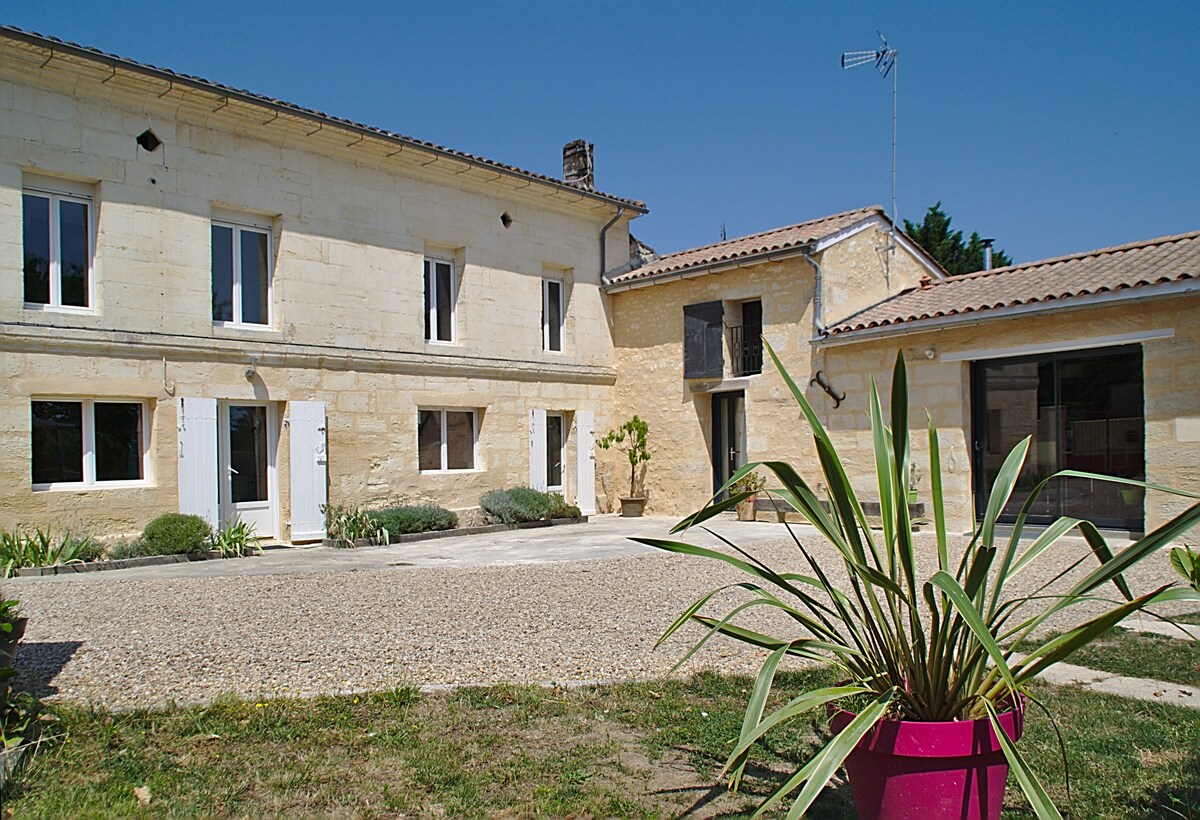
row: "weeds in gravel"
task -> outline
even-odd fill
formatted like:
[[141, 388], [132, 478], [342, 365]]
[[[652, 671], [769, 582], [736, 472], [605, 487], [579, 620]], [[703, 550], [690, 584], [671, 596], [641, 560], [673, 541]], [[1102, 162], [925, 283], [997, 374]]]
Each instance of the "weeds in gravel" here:
[[[730, 795], [715, 783], [738, 726], [751, 679], [703, 674], [692, 678], [565, 690], [507, 686], [423, 696], [410, 687], [376, 694], [296, 700], [242, 701], [227, 697], [208, 707], [115, 712], [63, 706], [59, 711], [69, 739], [34, 759], [4, 806], [16, 816], [125, 816], [139, 811], [133, 788], [148, 788], [151, 812], [180, 816], [446, 815], [454, 817], [583, 815], [633, 817], [677, 816], [702, 806], [711, 812], [737, 816], [778, 785], [780, 774], [811, 754], [828, 734], [818, 716], [767, 736], [755, 758], [765, 765], [747, 772], [746, 795]], [[1075, 775], [1068, 801], [1053, 730], [1045, 719], [1031, 712], [1022, 749], [1041, 770], [1053, 798], [1074, 817], [1200, 817], [1200, 712], [1035, 683], [1034, 691], [1059, 717]], [[775, 696], [783, 700], [825, 680], [828, 672], [781, 673]], [[849, 797], [835, 787], [814, 804], [810, 817], [839, 818], [851, 813]], [[1026, 816], [1028, 809], [1014, 790], [1008, 807], [1013, 816]]]

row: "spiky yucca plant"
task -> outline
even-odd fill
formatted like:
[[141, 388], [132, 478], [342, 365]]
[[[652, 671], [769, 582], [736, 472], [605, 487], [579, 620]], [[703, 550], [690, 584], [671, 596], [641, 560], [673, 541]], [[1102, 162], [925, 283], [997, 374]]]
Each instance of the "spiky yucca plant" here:
[[[802, 815], [854, 747], [879, 720], [945, 721], [990, 718], [1016, 779], [1040, 817], [1059, 817], [1047, 794], [997, 721], [997, 714], [1017, 702], [1030, 681], [1135, 612], [1155, 603], [1200, 599], [1198, 592], [1168, 584], [1135, 598], [1121, 574], [1200, 522], [1200, 503], [1194, 505], [1115, 554], [1096, 527], [1087, 521], [1064, 516], [1022, 544], [1027, 517], [1041, 491], [1056, 475], [1112, 481], [1199, 499], [1198, 495], [1130, 480], [1066, 470], [1042, 480], [1022, 505], [1008, 538], [997, 538], [996, 522], [1010, 499], [1031, 443], [1027, 437], [1010, 452], [998, 473], [982, 519], [961, 555], [951, 555], [947, 540], [938, 434], [931, 419], [928, 426], [932, 520], [936, 534], [937, 570], [921, 576], [907, 501], [910, 473], [907, 375], [903, 356], [898, 354], [893, 374], [889, 425], [872, 379], [869, 409], [882, 530], [873, 532], [837, 450], [812, 407], [768, 343], [768, 353], [801, 408], [814, 437], [828, 509], [799, 472], [785, 462], [750, 463], [735, 472], [723, 491], [760, 466], [773, 472], [782, 488], [767, 491], [804, 516], [840, 553], [840, 566], [821, 565], [796, 538], [800, 571], [777, 571], [730, 542], [734, 554], [665, 539], [636, 539], [669, 552], [702, 556], [729, 564], [751, 578], [737, 586], [751, 594], [721, 619], [700, 612], [723, 587], [694, 602], [666, 631], [660, 643], [690, 621], [707, 629], [683, 660], [718, 633], [769, 651], [750, 694], [741, 732], [726, 765], [734, 789], [740, 782], [752, 745], [769, 730], [808, 711], [854, 696], [860, 705], [856, 717], [761, 805], [760, 814], [800, 788], [788, 816]], [[1053, 580], [1031, 595], [1007, 595], [1009, 582], [1073, 529], [1083, 536], [1098, 565], [1064, 592], [1051, 591]], [[804, 693], [764, 718], [765, 706], [779, 663], [788, 656], [835, 666], [847, 683]], [[1035, 641], [1032, 634], [1051, 616], [1082, 603], [1102, 600], [1100, 590], [1112, 582], [1122, 597], [1111, 608], [1048, 642]], [[793, 620], [798, 634], [782, 637], [762, 634], [735, 624], [738, 614], [760, 606], [780, 611]], [[672, 532], [679, 533], [737, 505], [747, 494], [734, 492], [682, 520]]]

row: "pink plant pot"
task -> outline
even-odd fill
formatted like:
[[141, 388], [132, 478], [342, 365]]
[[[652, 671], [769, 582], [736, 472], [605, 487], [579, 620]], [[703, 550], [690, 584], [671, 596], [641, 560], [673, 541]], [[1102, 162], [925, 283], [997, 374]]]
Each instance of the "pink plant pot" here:
[[[866, 734], [844, 762], [860, 819], [888, 820], [915, 818], [922, 820], [993, 820], [1001, 815], [1009, 766], [988, 718], [971, 721], [929, 722], [882, 720]], [[1017, 709], [1001, 713], [998, 719], [1006, 734], [1015, 742], [1023, 734], [1024, 700]], [[831, 731], [840, 732], [855, 715], [838, 710], [831, 715]]]

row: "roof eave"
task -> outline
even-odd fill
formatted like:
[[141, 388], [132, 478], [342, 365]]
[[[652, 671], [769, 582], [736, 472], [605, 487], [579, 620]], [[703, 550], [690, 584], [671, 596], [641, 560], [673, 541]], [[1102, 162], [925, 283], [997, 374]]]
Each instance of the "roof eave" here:
[[984, 309], [950, 315], [902, 321], [874, 327], [840, 331], [824, 336], [813, 337], [813, 343], [825, 346], [834, 346], [918, 333], [955, 326], [976, 324], [1021, 315], [1028, 315], [1115, 304], [1132, 301], [1147, 301], [1200, 292], [1200, 280], [1189, 279], [1167, 283], [1132, 287], [1108, 292], [1083, 295], [998, 308]]
[[802, 256], [811, 250], [813, 243], [805, 243], [787, 248], [763, 251], [727, 260], [721, 260], [631, 280], [609, 284], [603, 289], [610, 294], [662, 284], [671, 281], [694, 278], [699, 276], [763, 264]]

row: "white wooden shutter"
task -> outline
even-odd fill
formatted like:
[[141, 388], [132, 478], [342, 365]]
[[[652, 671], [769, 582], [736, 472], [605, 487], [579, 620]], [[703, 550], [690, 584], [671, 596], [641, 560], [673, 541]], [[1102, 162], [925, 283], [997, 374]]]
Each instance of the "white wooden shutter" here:
[[531, 412], [530, 429], [530, 487], [537, 490], [546, 491], [547, 485], [546, 417], [546, 411], [542, 409], [535, 409]]
[[593, 411], [580, 410], [575, 413], [577, 458], [577, 496], [576, 503], [583, 515], [595, 515], [595, 428]]
[[178, 491], [180, 513], [199, 515], [215, 529], [219, 526], [217, 421], [217, 401], [209, 398], [181, 397], [176, 399], [178, 439]]
[[327, 445], [325, 403], [321, 401], [290, 401], [288, 405], [290, 441], [291, 540], [295, 542], [319, 540], [325, 537], [325, 518], [322, 508], [327, 502]]

